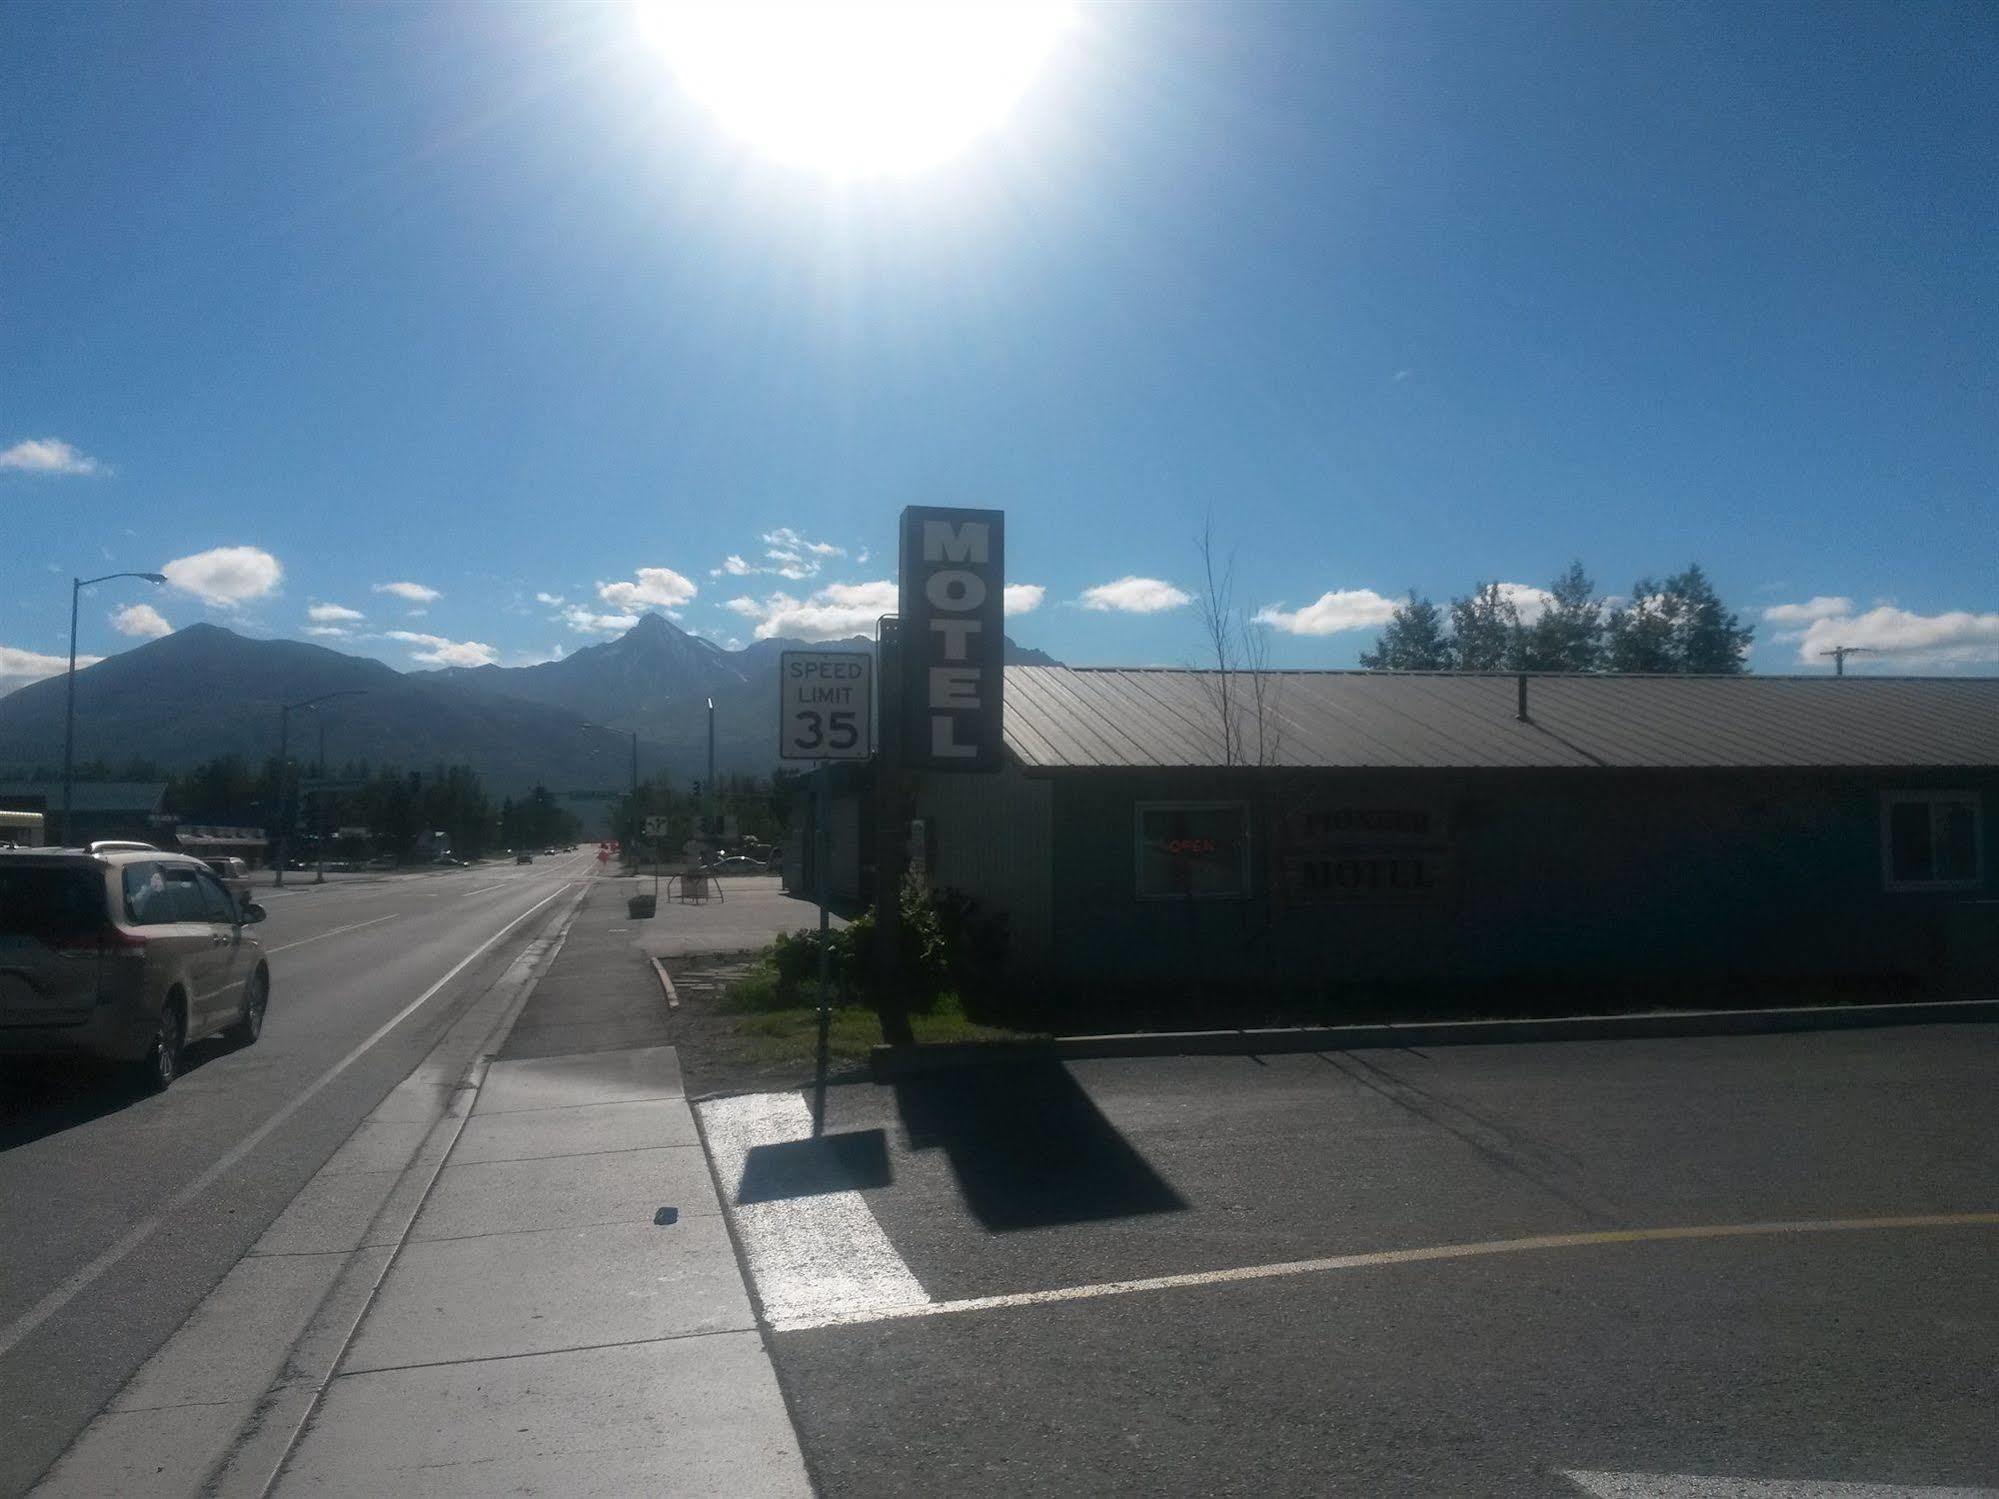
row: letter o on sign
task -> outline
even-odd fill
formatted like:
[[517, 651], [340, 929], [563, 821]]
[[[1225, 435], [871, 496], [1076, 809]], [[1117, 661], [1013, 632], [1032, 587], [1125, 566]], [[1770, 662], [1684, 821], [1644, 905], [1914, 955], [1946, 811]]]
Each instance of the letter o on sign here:
[[987, 588], [983, 579], [969, 570], [940, 570], [925, 580], [926, 597], [934, 608], [958, 612], [968, 612], [978, 609], [986, 600]]

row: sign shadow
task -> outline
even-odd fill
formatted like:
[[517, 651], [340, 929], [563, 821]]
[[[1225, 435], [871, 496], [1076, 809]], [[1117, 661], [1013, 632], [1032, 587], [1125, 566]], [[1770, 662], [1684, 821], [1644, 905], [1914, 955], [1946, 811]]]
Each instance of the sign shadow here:
[[912, 1149], [944, 1149], [969, 1209], [986, 1228], [998, 1232], [1185, 1210], [1189, 1205], [1103, 1115], [1062, 1064], [1053, 1060], [979, 1066], [907, 1078], [895, 1084], [897, 1106]]

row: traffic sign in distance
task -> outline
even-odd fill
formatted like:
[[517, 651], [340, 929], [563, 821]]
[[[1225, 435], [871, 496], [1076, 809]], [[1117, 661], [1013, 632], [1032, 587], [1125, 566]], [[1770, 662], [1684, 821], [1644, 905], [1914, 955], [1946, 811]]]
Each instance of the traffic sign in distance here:
[[779, 755], [786, 760], [868, 759], [872, 752], [872, 656], [848, 651], [784, 651], [780, 657]]
[[662, 838], [668, 836], [670, 817], [663, 815], [648, 815], [643, 822], [643, 835], [652, 838]]

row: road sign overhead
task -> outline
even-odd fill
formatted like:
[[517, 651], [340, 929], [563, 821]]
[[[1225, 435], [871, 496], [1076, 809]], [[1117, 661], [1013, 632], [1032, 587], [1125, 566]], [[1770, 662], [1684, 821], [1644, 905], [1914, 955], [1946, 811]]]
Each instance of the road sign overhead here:
[[866, 759], [872, 754], [872, 656], [850, 651], [784, 651], [780, 657], [779, 757], [800, 760]]

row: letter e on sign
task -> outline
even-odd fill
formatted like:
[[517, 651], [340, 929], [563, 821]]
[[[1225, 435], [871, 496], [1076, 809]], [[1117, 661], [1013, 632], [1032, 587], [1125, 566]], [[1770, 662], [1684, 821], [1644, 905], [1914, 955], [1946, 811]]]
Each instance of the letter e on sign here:
[[872, 656], [850, 651], [785, 651], [780, 656], [779, 687], [779, 756], [788, 760], [868, 759], [872, 753]]

